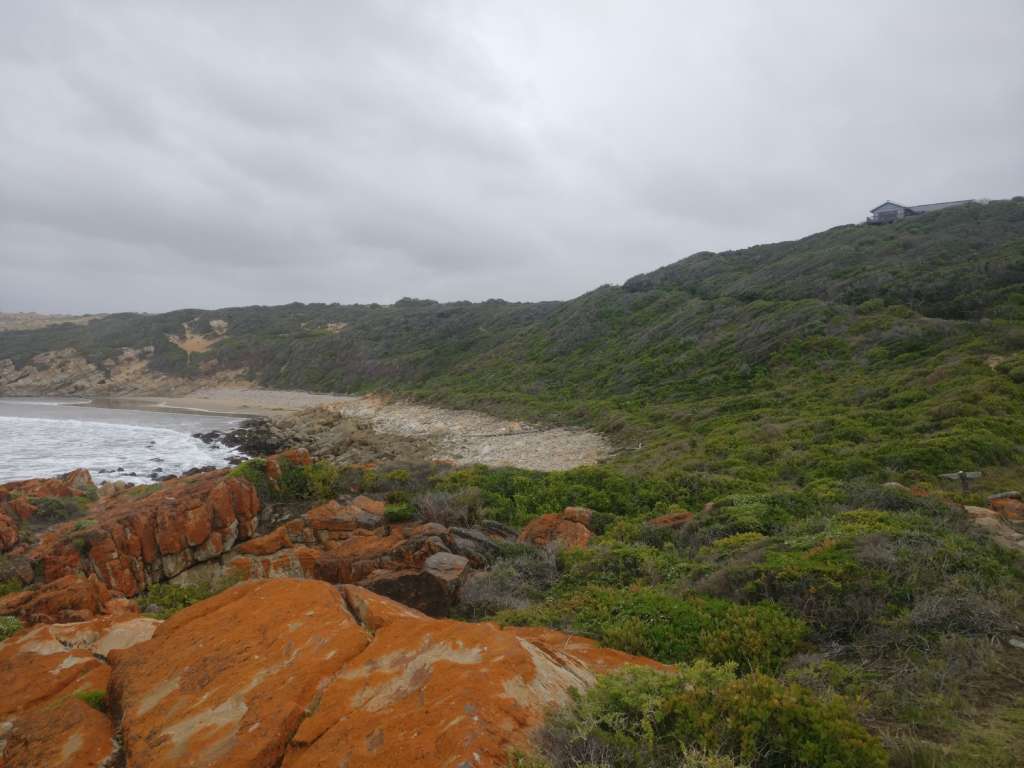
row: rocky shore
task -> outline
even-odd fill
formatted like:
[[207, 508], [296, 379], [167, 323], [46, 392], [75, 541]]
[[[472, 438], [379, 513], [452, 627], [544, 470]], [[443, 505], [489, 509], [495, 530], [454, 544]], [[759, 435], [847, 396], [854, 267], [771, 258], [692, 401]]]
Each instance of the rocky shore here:
[[341, 464], [359, 464], [369, 462], [479, 464], [548, 471], [563, 470], [596, 463], [611, 454], [611, 448], [603, 437], [590, 431], [564, 428], [544, 428], [520, 422], [512, 422], [469, 411], [456, 411], [405, 403], [390, 403], [369, 397], [341, 399], [281, 416], [249, 419], [237, 429], [227, 433], [212, 432], [195, 436], [206, 441], [217, 441], [249, 455], [264, 455], [293, 447], [305, 448], [316, 458], [328, 459]]
[[[369, 766], [505, 765], [511, 748], [527, 748], [548, 707], [568, 701], [572, 690], [588, 687], [598, 675], [626, 664], [661, 665], [549, 629], [510, 629], [446, 620], [464, 585], [489, 567], [504, 545], [587, 546], [590, 512], [579, 508], [539, 519], [521, 533], [488, 521], [463, 526], [413, 520], [391, 522], [382, 499], [357, 494], [304, 505], [267, 502], [248, 477], [222, 469], [139, 487], [95, 486], [87, 472], [0, 485], [0, 625], [10, 637], [0, 644], [0, 763], [11, 768], [34, 766], [90, 768], [105, 766], [316, 766], [324, 763]], [[148, 595], [160, 585], [242, 582], [163, 621], [145, 614]], [[274, 493], [295, 469], [310, 465], [309, 453], [299, 449], [267, 458], [259, 484]]]

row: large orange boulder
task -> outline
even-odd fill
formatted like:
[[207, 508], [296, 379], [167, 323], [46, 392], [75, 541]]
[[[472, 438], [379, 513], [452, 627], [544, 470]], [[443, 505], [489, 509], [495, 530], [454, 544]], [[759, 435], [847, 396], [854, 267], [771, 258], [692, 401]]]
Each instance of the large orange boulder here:
[[123, 622], [107, 618], [78, 624], [42, 625], [20, 633], [0, 645], [0, 764], [7, 768], [88, 768], [111, 765], [118, 758], [114, 724], [106, 714], [87, 701], [101, 704], [111, 674], [103, 657], [117, 649], [122, 649], [150, 638], [159, 621], [137, 617]]
[[537, 546], [546, 546], [551, 545], [581, 548], [587, 546], [594, 533], [588, 527], [594, 514], [592, 510], [579, 507], [567, 507], [563, 512], [543, 515], [530, 521], [519, 534], [518, 540], [522, 543], [528, 543]]
[[491, 623], [474, 624], [434, 619], [355, 585], [336, 588], [322, 582], [281, 579], [246, 582], [177, 614], [158, 628], [150, 641], [110, 654], [113, 673], [109, 690], [113, 712], [120, 714], [126, 768], [182, 768], [211, 765], [298, 768], [317, 766], [432, 768], [439, 766], [505, 766], [510, 748], [527, 746], [532, 732], [543, 720], [547, 707], [568, 701], [570, 690], [588, 687], [597, 674], [628, 664], [655, 663], [599, 647], [593, 642], [547, 630], [504, 630]]

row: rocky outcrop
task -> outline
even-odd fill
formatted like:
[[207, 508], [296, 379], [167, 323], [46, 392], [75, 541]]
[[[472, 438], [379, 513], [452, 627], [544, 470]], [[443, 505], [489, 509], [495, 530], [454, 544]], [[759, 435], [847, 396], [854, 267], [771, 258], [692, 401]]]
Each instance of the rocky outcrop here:
[[96, 488], [88, 471], [84, 469], [76, 469], [58, 478], [15, 481], [0, 485], [0, 553], [7, 552], [15, 548], [21, 541], [21, 524], [31, 521], [39, 510], [38, 504], [40, 499], [54, 498], [62, 499], [92, 495], [96, 493]]
[[[1021, 525], [1024, 521], [1024, 516], [1018, 516], [1017, 510], [1011, 505], [997, 499], [990, 502], [993, 508], [966, 506], [965, 509], [972, 522], [987, 533], [995, 543], [1004, 548], [1024, 553], [1024, 531], [1020, 530]], [[1008, 499], [1004, 501], [1021, 503], [1014, 499]]]
[[217, 765], [306, 767], [319, 766], [434, 768], [438, 766], [505, 766], [510, 748], [527, 746], [532, 730], [542, 722], [546, 708], [567, 701], [570, 690], [588, 687], [596, 674], [627, 664], [655, 664], [549, 630], [503, 630], [490, 623], [475, 624], [433, 619], [359, 587], [283, 579], [244, 583], [177, 614], [158, 628], [149, 642], [111, 653], [110, 701], [123, 736], [125, 766], [154, 768]]
[[114, 723], [102, 709], [110, 677], [110, 669], [104, 658], [112, 652], [148, 640], [160, 622], [153, 619], [136, 617], [127, 620], [107, 618], [82, 623], [42, 625], [21, 633], [0, 645], [0, 764], [8, 768], [95, 768], [114, 764], [118, 751]]
[[334, 584], [360, 584], [434, 616], [446, 616], [457, 599], [458, 591], [470, 567], [482, 567], [488, 562], [489, 546], [497, 551], [496, 545], [483, 533], [469, 529], [450, 529], [437, 523], [387, 523], [382, 502], [361, 496], [346, 504], [333, 501], [321, 505], [265, 535], [243, 543], [235, 549], [236, 557], [227, 560], [227, 573], [249, 578], [297, 577], [320, 579]]
[[134, 597], [152, 584], [168, 580], [195, 565], [217, 558], [256, 533], [261, 505], [253, 486], [244, 479], [231, 476], [224, 469], [166, 481], [155, 492], [145, 487], [102, 498], [91, 506], [88, 519], [58, 524], [45, 531], [34, 545], [14, 548], [7, 560], [20, 567], [19, 578], [30, 587], [25, 591], [0, 600], [0, 614], [14, 614], [30, 621], [68, 621], [110, 613], [109, 601], [117, 597]]
[[134, 602], [113, 596], [109, 589], [93, 575], [69, 574], [32, 590], [26, 590], [0, 598], [0, 615], [13, 615], [28, 623], [52, 623], [82, 621], [103, 615], [117, 615], [138, 612]]
[[519, 534], [519, 541], [537, 546], [547, 546], [551, 545], [582, 548], [587, 546], [594, 533], [589, 528], [594, 511], [583, 507], [566, 507], [563, 512], [543, 515], [529, 522]]

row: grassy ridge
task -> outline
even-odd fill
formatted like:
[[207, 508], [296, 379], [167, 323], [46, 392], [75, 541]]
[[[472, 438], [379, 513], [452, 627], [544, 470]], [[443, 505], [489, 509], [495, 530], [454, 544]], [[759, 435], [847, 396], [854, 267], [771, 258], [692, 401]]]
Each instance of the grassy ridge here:
[[[1024, 426], [1024, 197], [948, 210], [883, 227], [843, 226], [796, 241], [718, 254], [701, 253], [616, 287], [604, 286], [571, 301], [534, 304], [402, 301], [392, 306], [299, 305], [112, 316], [83, 327], [67, 326], [0, 334], [0, 355], [21, 364], [40, 351], [74, 346], [99, 364], [121, 346], [154, 346], [152, 367], [181, 375], [245, 368], [261, 385], [347, 392], [386, 390], [459, 407], [479, 408], [506, 415], [593, 426], [609, 433], [623, 449], [616, 463], [639, 470], [685, 469], [763, 483], [797, 485], [822, 477], [920, 478], [964, 467], [1017, 467], [1023, 458], [1016, 437]], [[228, 320], [228, 337], [206, 352], [188, 356], [166, 339], [188, 320], [199, 334], [215, 319]], [[339, 333], [329, 331], [330, 323], [346, 323]]]

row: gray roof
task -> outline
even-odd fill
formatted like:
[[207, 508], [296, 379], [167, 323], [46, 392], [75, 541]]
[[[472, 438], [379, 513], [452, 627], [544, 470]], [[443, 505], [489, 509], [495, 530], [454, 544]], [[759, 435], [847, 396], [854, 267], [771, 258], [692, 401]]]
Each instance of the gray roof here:
[[908, 210], [917, 213], [925, 213], [974, 202], [973, 198], [964, 200], [953, 201], [919, 205], [907, 206], [894, 201], [887, 200], [869, 211], [873, 213], [889, 205]]
[[970, 203], [975, 201], [968, 199], [964, 200], [937, 203], [911, 206], [911, 209], [916, 212], [921, 213], [928, 212]]

